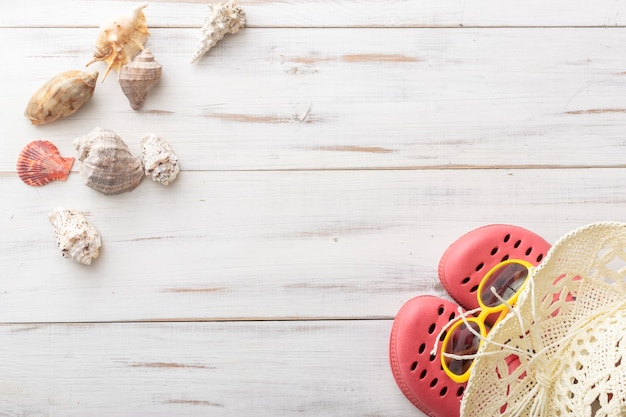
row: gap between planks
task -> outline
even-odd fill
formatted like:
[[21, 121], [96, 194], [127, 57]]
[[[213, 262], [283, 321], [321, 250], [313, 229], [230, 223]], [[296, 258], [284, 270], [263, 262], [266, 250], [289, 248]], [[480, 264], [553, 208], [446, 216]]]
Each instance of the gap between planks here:
[[[246, 25], [246, 28], [255, 29], [268, 29], [275, 30], [279, 29], [292, 30], [296, 29], [311, 30], [320, 29], [318, 30], [337, 29], [345, 30], [356, 29], [460, 29], [554, 29], [561, 30], [584, 29], [625, 29], [626, 25], [466, 25], [462, 24], [442, 25], [421, 25], [417, 24], [397, 25], [379, 25], [371, 24], [369, 25], [355, 25], [301, 26], [296, 25], [292, 26], [278, 25]], [[99, 25], [39, 25], [35, 26], [19, 25], [1, 25], [0, 29], [95, 29], [99, 29]], [[201, 29], [201, 25], [195, 24], [193, 25], [181, 25], [177, 26], [159, 25], [150, 25], [148, 29], [170, 29], [174, 30], [183, 29]]]
[[[361, 317], [356, 316], [352, 317], [339, 317], [335, 318], [317, 317], [308, 317], [260, 318], [189, 318], [157, 319], [114, 320], [92, 321], [56, 321], [44, 322], [40, 321], [34, 322], [29, 321], [21, 322], [0, 322], [0, 327], [9, 327], [14, 326], [34, 328], [57, 325], [66, 326], [114, 325], [113, 324], [127, 325], [140, 324], [181, 324], [204, 323], [268, 323], [291, 322], [295, 323], [302, 322], [343, 322], [358, 321], [362, 322], [367, 321], [390, 321], [394, 320], [394, 316], [379, 316]], [[25, 331], [23, 329], [15, 331]]]
[[[495, 165], [489, 166], [467, 165], [420, 166], [367, 167], [348, 167], [344, 168], [340, 167], [322, 168], [275, 168], [261, 169], [257, 168], [251, 169], [205, 170], [185, 170], [181, 172], [194, 173], [202, 173], [257, 172], [322, 172], [365, 171], [457, 171], [467, 170], [478, 171], [503, 170], [569, 170], [592, 169], [626, 169], [626, 164], [601, 165], [597, 164], [591, 165], [540, 165], [527, 164], [525, 165]], [[16, 171], [0, 171], [0, 177], [9, 178], [17, 175]], [[70, 172], [78, 175], [78, 170], [73, 170]]]

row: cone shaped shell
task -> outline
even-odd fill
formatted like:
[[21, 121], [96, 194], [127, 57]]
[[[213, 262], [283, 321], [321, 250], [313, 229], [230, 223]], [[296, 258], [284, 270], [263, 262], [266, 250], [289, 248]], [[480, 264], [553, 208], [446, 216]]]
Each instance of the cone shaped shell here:
[[98, 72], [67, 71], [57, 75], [40, 87], [33, 95], [29, 101], [24, 114], [35, 125], [45, 124], [71, 115], [83, 106], [93, 95], [98, 76]]
[[59, 207], [49, 214], [49, 219], [54, 228], [56, 237], [57, 245], [61, 251], [63, 256], [86, 265], [90, 265], [93, 259], [99, 257], [99, 250], [101, 246], [101, 238], [98, 231], [86, 218], [82, 212]]
[[143, 167], [141, 159], [132, 155], [127, 146], [115, 132], [97, 127], [87, 135], [74, 139], [74, 146], [78, 152], [81, 163], [79, 171], [86, 185], [98, 191], [108, 195], [117, 194], [133, 190], [141, 181], [143, 177]]
[[132, 62], [122, 67], [119, 76], [119, 82], [122, 90], [128, 99], [132, 109], [136, 110], [140, 109], [144, 102], [149, 91], [159, 82], [162, 72], [162, 66], [155, 60], [153, 55], [149, 49], [144, 49]]
[[32, 186], [41, 186], [53, 181], [58, 180], [65, 181], [69, 174], [75, 158], [71, 157], [62, 157], [54, 144], [48, 141], [41, 140], [37, 140], [26, 145], [19, 154], [16, 166], [18, 175], [23, 182]]
[[102, 82], [106, 78], [112, 68], [119, 72], [122, 66], [132, 61], [138, 52], [142, 50], [146, 41], [150, 34], [148, 30], [145, 16], [143, 10], [149, 3], [142, 3], [137, 6], [127, 15], [121, 16], [114, 20], [101, 25], [99, 34], [94, 51], [94, 55], [92, 60], [87, 65], [97, 61], [103, 61], [107, 63], [107, 67]]
[[234, 34], [240, 30], [245, 25], [246, 17], [243, 9], [233, 0], [223, 3], [209, 5], [209, 16], [206, 18], [197, 42], [196, 47], [191, 59], [191, 63], [195, 63], [198, 60], [222, 39], [227, 33]]

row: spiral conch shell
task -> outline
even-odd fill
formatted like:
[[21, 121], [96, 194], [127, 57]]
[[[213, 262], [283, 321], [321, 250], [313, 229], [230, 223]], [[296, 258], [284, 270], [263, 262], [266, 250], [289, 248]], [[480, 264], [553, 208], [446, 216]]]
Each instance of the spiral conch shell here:
[[144, 173], [141, 159], [132, 155], [126, 144], [115, 132], [98, 127], [86, 135], [75, 139], [73, 143], [79, 155], [78, 159], [82, 162], [79, 169], [86, 185], [106, 195], [118, 194], [133, 190], [142, 180]]
[[144, 49], [141, 53], [134, 58], [132, 62], [123, 66], [120, 71], [118, 79], [123, 92], [128, 98], [131, 108], [137, 110], [141, 107], [149, 91], [159, 82], [162, 72], [162, 66], [155, 60], [153, 55], [149, 49]]
[[213, 4], [209, 4], [210, 14], [205, 20], [195, 51], [191, 59], [191, 63], [194, 63], [214, 46], [228, 33], [234, 34], [245, 25], [246, 16], [242, 8], [236, 4], [234, 0], [231, 0], [225, 3]]
[[79, 211], [58, 207], [49, 214], [49, 219], [55, 230], [57, 245], [61, 251], [63, 256], [85, 265], [90, 265], [93, 259], [98, 257], [101, 244], [101, 238], [97, 229], [88, 221], [83, 213]]
[[175, 179], [180, 170], [177, 157], [173, 152], [169, 144], [162, 138], [154, 134], [147, 134], [142, 137], [141, 142], [143, 150], [143, 159], [145, 174], [150, 177], [155, 181], [167, 186], [172, 181]]
[[98, 72], [92, 72], [90, 73], [73, 70], [60, 73], [41, 86], [33, 95], [29, 101], [24, 114], [33, 124], [38, 125], [49, 123], [54, 121], [71, 115], [83, 106], [93, 95], [98, 76]]
[[122, 66], [127, 64], [136, 56], [139, 51], [143, 50], [145, 42], [150, 35], [148, 30], [145, 16], [142, 10], [147, 7], [148, 3], [142, 3], [137, 6], [127, 15], [121, 16], [114, 20], [101, 25], [99, 36], [96, 42], [93, 59], [87, 63], [87, 66], [97, 61], [105, 61], [108, 65], [102, 81], [105, 80], [111, 69], [115, 69], [119, 73]]

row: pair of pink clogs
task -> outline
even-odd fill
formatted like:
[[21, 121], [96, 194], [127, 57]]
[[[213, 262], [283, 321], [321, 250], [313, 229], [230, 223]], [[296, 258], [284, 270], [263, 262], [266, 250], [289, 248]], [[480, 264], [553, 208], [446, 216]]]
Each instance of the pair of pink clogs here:
[[399, 311], [393, 323], [390, 341], [390, 361], [393, 375], [400, 389], [409, 400], [424, 413], [433, 417], [459, 417], [460, 405], [466, 384], [454, 382], [443, 370], [440, 359], [440, 351], [430, 354], [443, 327], [458, 316], [460, 307], [467, 310], [476, 309], [479, 305], [476, 293], [482, 279], [492, 267], [508, 259], [520, 259], [535, 265], [540, 263], [550, 248], [550, 244], [535, 233], [517, 226], [497, 224], [482, 227], [469, 232], [457, 240], [446, 250], [439, 263], [438, 274], [443, 287], [458, 304], [433, 296], [419, 296], [406, 302]]

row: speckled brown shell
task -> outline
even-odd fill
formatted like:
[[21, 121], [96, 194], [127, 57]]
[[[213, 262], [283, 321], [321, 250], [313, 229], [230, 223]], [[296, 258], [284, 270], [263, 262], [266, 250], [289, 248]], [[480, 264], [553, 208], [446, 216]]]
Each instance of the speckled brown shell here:
[[79, 171], [86, 185], [106, 195], [118, 194], [133, 190], [141, 181], [144, 175], [143, 165], [141, 159], [132, 155], [127, 146], [115, 132], [97, 127], [87, 135], [74, 139], [74, 145], [79, 154], [78, 158], [81, 163]]
[[128, 15], [121, 16], [114, 20], [101, 25], [99, 34], [94, 51], [93, 59], [87, 63], [87, 66], [97, 61], [104, 61], [108, 64], [102, 80], [105, 80], [111, 69], [115, 69], [118, 73], [123, 66], [132, 61], [138, 52], [142, 50], [146, 41], [150, 34], [148, 30], [145, 16], [142, 10], [149, 4], [147, 3], [141, 3], [134, 8]]
[[162, 72], [162, 66], [157, 62], [149, 49], [144, 49], [140, 54], [136, 56], [132, 62], [122, 67], [119, 74], [119, 82], [122, 90], [128, 99], [132, 109], [136, 110], [140, 109], [144, 102], [149, 91], [159, 82]]
[[37, 140], [26, 145], [19, 154], [16, 166], [18, 175], [23, 182], [31, 186], [42, 186], [56, 180], [65, 181], [69, 174], [75, 158], [71, 157], [62, 157], [54, 144], [48, 141], [41, 140]]
[[71, 115], [83, 106], [93, 95], [98, 76], [98, 72], [84, 72], [72, 70], [57, 75], [40, 87], [33, 95], [28, 103], [24, 114], [33, 124], [38, 125], [49, 123], [54, 121]]

